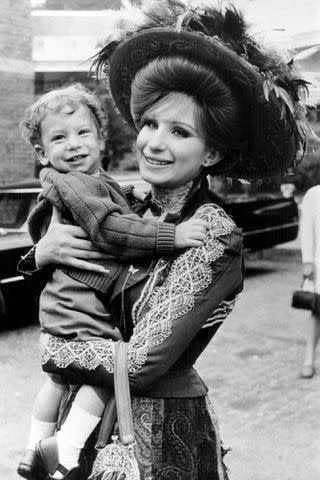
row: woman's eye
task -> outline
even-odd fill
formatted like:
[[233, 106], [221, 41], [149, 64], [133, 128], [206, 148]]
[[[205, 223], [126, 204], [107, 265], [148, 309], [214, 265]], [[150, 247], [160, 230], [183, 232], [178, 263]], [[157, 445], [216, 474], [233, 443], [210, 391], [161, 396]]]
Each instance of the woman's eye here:
[[79, 131], [79, 135], [84, 135], [90, 133], [90, 130], [88, 129], [82, 129]]
[[142, 123], [142, 124], [141, 128], [145, 126], [149, 127], [147, 128], [155, 129], [157, 128], [157, 124], [154, 120], [150, 119], [145, 119]]
[[189, 135], [189, 134], [186, 130], [179, 128], [175, 128], [172, 133], [176, 136], [179, 137], [187, 138]]

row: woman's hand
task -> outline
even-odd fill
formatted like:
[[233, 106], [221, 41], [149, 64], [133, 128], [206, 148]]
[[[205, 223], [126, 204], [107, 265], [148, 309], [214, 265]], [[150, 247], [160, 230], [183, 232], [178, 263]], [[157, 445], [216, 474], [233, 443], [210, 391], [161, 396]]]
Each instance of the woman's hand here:
[[89, 239], [87, 233], [77, 226], [63, 224], [59, 223], [59, 212], [54, 208], [52, 218], [48, 230], [45, 235], [38, 243], [36, 248], [35, 255], [36, 264], [38, 268], [42, 268], [50, 264], [55, 264], [74, 267], [86, 270], [103, 273], [108, 272], [103, 267], [94, 263], [90, 263], [90, 260], [99, 260], [107, 258], [106, 254], [97, 250]]
[[303, 277], [305, 277], [312, 281], [314, 281], [315, 273], [314, 264], [311, 262], [304, 262], [302, 266], [302, 271]]

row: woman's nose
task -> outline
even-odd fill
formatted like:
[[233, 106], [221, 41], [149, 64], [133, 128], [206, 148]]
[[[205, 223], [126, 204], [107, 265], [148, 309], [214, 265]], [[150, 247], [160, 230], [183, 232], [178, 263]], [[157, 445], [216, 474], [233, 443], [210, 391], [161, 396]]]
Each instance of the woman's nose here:
[[163, 132], [162, 133], [160, 129], [156, 129], [158, 130], [153, 130], [152, 133], [149, 138], [148, 145], [150, 149], [155, 150], [162, 150], [165, 148], [165, 144]]

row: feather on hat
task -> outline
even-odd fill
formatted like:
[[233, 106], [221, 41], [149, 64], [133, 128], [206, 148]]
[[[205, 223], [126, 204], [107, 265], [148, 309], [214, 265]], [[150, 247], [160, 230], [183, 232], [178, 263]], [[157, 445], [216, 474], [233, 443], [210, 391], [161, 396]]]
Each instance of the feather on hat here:
[[224, 9], [200, 5], [194, 6], [194, 2], [185, 3], [180, 0], [145, 0], [139, 8], [126, 0], [117, 25], [116, 35], [110, 38], [94, 59], [93, 67], [99, 74], [104, 73], [108, 80], [111, 93], [116, 106], [126, 121], [134, 127], [130, 111], [131, 84], [136, 72], [156, 57], [177, 54], [191, 58], [210, 67], [219, 73], [232, 86], [238, 90], [245, 100], [249, 110], [249, 137], [245, 147], [232, 154], [237, 157], [228, 176], [251, 179], [266, 178], [278, 175], [297, 165], [303, 156], [307, 137], [312, 132], [305, 119], [306, 109], [300, 100], [307, 89], [307, 82], [294, 75], [291, 62], [285, 62], [279, 53], [263, 49], [247, 32], [247, 27], [241, 14], [232, 5]]

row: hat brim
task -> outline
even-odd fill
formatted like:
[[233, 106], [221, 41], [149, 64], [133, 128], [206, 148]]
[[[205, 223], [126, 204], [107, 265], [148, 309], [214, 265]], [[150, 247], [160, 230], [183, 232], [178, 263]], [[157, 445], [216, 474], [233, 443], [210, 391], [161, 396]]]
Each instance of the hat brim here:
[[287, 123], [286, 116], [282, 115], [280, 102], [272, 91], [267, 101], [263, 91], [263, 79], [259, 71], [248, 62], [225, 45], [217, 37], [210, 38], [200, 34], [183, 30], [179, 32], [166, 27], [155, 27], [142, 30], [126, 38], [119, 44], [111, 55], [109, 67], [109, 83], [112, 97], [119, 111], [130, 126], [135, 127], [130, 111], [131, 85], [134, 77], [139, 70], [155, 58], [171, 55], [181, 55], [212, 68], [232, 87], [238, 91], [247, 107], [249, 127], [249, 136], [246, 149], [239, 154], [239, 160], [230, 175], [245, 178], [266, 178], [278, 175], [287, 170], [294, 160], [296, 149], [295, 139], [292, 127]]

